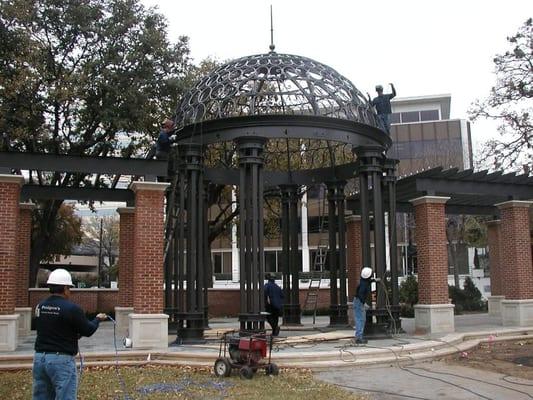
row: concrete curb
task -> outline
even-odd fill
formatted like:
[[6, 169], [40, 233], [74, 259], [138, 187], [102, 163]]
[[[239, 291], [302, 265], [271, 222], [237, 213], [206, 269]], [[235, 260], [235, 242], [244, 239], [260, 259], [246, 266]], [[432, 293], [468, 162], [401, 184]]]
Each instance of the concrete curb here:
[[[434, 359], [469, 350], [477, 346], [481, 343], [533, 338], [533, 326], [522, 328], [506, 328], [464, 333], [455, 333], [439, 338], [408, 337], [420, 341], [403, 345], [379, 347], [371, 344], [364, 346], [352, 346], [350, 340], [344, 335], [322, 335], [321, 340], [335, 341], [339, 345], [337, 350], [317, 351], [293, 351], [282, 353], [272, 352], [272, 359], [279, 367], [288, 368], [308, 368], [319, 371], [331, 368], [386, 364]], [[109, 365], [117, 363], [122, 366], [136, 366], [149, 364], [156, 365], [182, 365], [211, 367], [218, 356], [218, 345], [216, 346], [201, 346], [202, 351], [189, 350], [174, 352], [163, 349], [148, 351], [119, 351], [118, 356], [114, 352], [96, 352], [83, 354], [85, 367]], [[12, 370], [31, 369], [33, 360], [33, 354], [0, 355], [0, 370]], [[295, 340], [277, 342], [277, 346], [290, 345], [296, 345], [304, 343], [304, 338], [294, 338]], [[402, 340], [402, 336], [397, 339]]]

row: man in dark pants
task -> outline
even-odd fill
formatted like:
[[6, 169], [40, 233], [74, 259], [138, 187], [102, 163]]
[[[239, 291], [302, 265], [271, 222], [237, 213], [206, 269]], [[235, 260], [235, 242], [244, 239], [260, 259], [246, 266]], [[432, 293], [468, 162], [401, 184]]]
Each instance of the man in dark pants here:
[[282, 314], [283, 302], [284, 295], [282, 290], [275, 282], [274, 277], [267, 273], [265, 277], [268, 280], [264, 287], [265, 304], [265, 308], [268, 313], [267, 320], [271, 327], [273, 336], [278, 336], [280, 330], [279, 325], [279, 318]]
[[378, 96], [371, 100], [371, 104], [375, 107], [377, 113], [378, 119], [381, 129], [390, 135], [391, 117], [392, 112], [390, 100], [396, 96], [396, 91], [394, 86], [391, 82], [390, 85], [393, 93], [384, 95], [383, 92], [383, 88], [380, 84], [375, 87]]
[[361, 271], [361, 278], [354, 297], [353, 304], [355, 328], [355, 334], [356, 344], [366, 344], [368, 341], [363, 337], [366, 320], [366, 311], [365, 307], [367, 298], [371, 290], [371, 283], [372, 269], [369, 267], [364, 267]]
[[75, 356], [78, 352], [78, 339], [82, 336], [91, 336], [97, 329], [100, 321], [107, 319], [106, 314], [99, 313], [94, 320], [89, 321], [80, 307], [68, 300], [70, 296], [70, 289], [73, 285], [70, 273], [63, 269], [56, 269], [50, 275], [47, 282], [50, 289], [51, 296], [38, 304], [35, 310], [37, 337], [35, 344], [35, 353], [33, 367], [33, 400], [75, 400], [77, 396], [77, 377]]

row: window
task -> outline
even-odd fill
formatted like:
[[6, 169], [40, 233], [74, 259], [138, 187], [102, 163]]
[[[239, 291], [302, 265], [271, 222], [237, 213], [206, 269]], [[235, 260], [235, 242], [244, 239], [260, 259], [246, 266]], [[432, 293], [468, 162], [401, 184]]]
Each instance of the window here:
[[392, 113], [391, 118], [391, 123], [400, 123], [401, 121], [400, 117], [400, 113]]
[[439, 111], [437, 110], [423, 110], [425, 111], [420, 111], [420, 121], [432, 121], [439, 120]]
[[213, 267], [213, 271], [215, 274], [219, 274], [222, 273], [222, 253], [212, 253]]
[[419, 122], [420, 120], [420, 113], [417, 111], [413, 111], [411, 112], [402, 112], [401, 115], [401, 119], [402, 123]]
[[276, 251], [265, 251], [265, 272], [278, 272], [277, 268]]

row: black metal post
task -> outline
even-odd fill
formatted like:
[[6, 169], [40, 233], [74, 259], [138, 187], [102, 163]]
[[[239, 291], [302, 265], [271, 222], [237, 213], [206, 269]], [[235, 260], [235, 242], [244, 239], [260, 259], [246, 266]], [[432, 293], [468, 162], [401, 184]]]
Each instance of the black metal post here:
[[338, 221], [337, 225], [338, 227], [338, 248], [339, 288], [339, 299], [337, 321], [339, 325], [348, 325], [347, 302], [347, 290], [346, 267], [346, 235], [345, 212], [345, 196], [344, 192], [345, 182], [340, 180], [337, 184], [337, 190], [336, 197]]
[[241, 228], [239, 233], [240, 237], [241, 293], [241, 307], [239, 318], [241, 334], [257, 333], [265, 331], [264, 303], [263, 294], [264, 270], [263, 223], [263, 166], [264, 160], [263, 155], [266, 139], [259, 137], [240, 137], [235, 140], [239, 157], [240, 179], [239, 197]]

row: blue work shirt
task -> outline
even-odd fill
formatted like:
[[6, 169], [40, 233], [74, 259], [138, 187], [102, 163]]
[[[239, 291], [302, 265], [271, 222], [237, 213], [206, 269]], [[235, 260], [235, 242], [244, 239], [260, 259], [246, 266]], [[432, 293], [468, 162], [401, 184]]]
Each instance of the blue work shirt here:
[[167, 153], [170, 152], [171, 144], [170, 138], [170, 134], [169, 133], [162, 130], [161, 130], [157, 140], [156, 147], [156, 151], [159, 152], [163, 152]]
[[61, 296], [56, 295], [52, 295], [38, 304], [35, 311], [37, 336], [35, 344], [35, 352], [41, 352], [62, 353], [74, 356], [78, 353], [78, 340], [80, 336], [91, 336], [98, 328], [100, 322], [96, 318], [91, 321], [87, 319], [82, 309], [77, 305]]
[[281, 288], [274, 282], [269, 281], [265, 284], [264, 288], [265, 302], [266, 306], [270, 305], [278, 310], [281, 310], [283, 306], [283, 300], [284, 296]]
[[377, 114], [390, 114], [392, 113], [390, 100], [395, 97], [394, 93], [390, 94], [385, 94], [375, 97], [372, 101], [372, 105], [376, 108]]
[[358, 287], [357, 286], [355, 297], [359, 299], [362, 303], [365, 303], [368, 296], [371, 290], [371, 279], [369, 278], [365, 279], [361, 278]]

